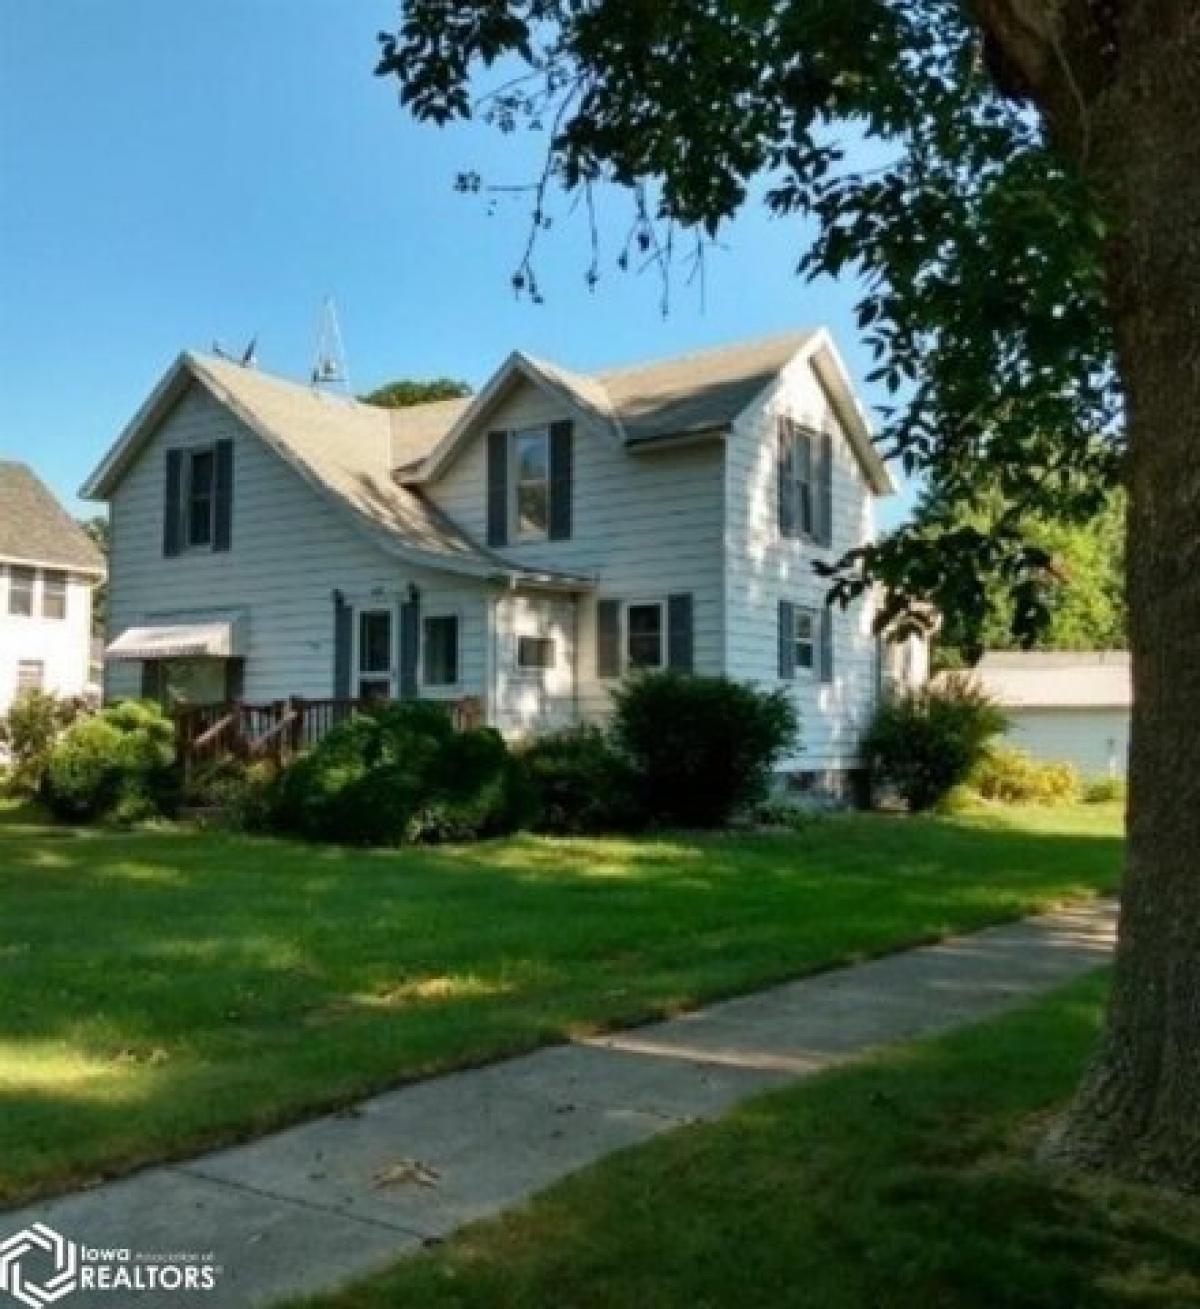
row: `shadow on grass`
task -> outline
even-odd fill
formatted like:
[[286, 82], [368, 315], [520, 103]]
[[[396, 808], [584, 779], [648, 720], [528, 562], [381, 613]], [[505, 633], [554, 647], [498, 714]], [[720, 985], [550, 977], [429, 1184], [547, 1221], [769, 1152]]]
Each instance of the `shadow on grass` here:
[[1156, 1309], [1200, 1303], [1200, 1201], [1049, 1172], [1031, 1163], [1032, 1148], [1047, 1115], [1069, 1096], [1097, 1033], [1105, 978], [1080, 983], [1036, 1006], [932, 1043], [911, 1046], [753, 1101], [718, 1122], [681, 1131], [617, 1155], [555, 1187], [518, 1213], [467, 1229], [444, 1246], [342, 1294], [313, 1301], [313, 1309], [391, 1309], [406, 1305], [506, 1306], [651, 1304], [657, 1306], [717, 1305], [990, 1309]]
[[402, 1080], [523, 1050], [546, 1041], [672, 1013], [700, 1002], [1110, 889], [1115, 883], [1122, 845], [1116, 832], [857, 817], [824, 821], [795, 836], [668, 836], [636, 840], [551, 841], [524, 836], [472, 847], [372, 853], [181, 830], [72, 833], [15, 823], [0, 828], [0, 894], [5, 909], [0, 964], [0, 1199], [243, 1135]]

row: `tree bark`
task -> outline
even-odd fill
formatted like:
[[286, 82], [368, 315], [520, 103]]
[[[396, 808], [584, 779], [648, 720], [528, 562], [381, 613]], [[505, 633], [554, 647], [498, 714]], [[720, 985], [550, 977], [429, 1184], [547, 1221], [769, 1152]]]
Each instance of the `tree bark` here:
[[1091, 85], [1085, 114], [1063, 134], [1114, 220], [1107, 271], [1129, 432], [1127, 569], [1134, 694], [1130, 756], [1127, 852], [1114, 983], [1102, 1046], [1047, 1153], [1072, 1163], [1200, 1191], [1200, 4], [1192, 0], [1092, 0], [1095, 9], [1121, 15], [1103, 54], [1113, 72], [1106, 86]]

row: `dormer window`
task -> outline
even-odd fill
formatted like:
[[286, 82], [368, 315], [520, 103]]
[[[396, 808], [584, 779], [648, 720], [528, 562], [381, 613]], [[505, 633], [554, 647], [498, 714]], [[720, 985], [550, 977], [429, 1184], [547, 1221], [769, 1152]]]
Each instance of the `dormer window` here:
[[512, 486], [511, 535], [514, 540], [540, 540], [548, 538], [550, 522], [550, 433], [545, 427], [514, 432], [511, 439]]

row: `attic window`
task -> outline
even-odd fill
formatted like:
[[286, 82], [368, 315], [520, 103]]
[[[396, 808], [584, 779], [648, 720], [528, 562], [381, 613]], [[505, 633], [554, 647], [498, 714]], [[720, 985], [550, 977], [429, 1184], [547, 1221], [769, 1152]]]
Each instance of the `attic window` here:
[[548, 538], [550, 518], [550, 440], [548, 428], [539, 428], [513, 432], [511, 446], [512, 475], [511, 480], [513, 489], [511, 511], [512, 537], [521, 540], [536, 540]]

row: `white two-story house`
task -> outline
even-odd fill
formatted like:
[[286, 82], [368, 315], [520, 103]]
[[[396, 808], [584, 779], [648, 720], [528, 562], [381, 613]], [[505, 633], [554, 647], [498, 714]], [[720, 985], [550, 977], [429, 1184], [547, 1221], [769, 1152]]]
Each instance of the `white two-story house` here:
[[833, 343], [822, 329], [586, 375], [514, 352], [475, 396], [396, 410], [378, 408], [216, 359], [186, 353], [176, 361], [83, 488], [83, 495], [110, 503], [112, 540], [106, 687], [109, 697], [145, 694], [197, 701], [243, 698], [477, 697], [486, 720], [513, 738], [604, 717], [619, 679], [638, 669], [677, 668], [788, 689], [801, 712], [803, 744], [788, 770], [828, 778], [857, 766], [859, 733], [877, 701], [881, 666], [867, 606], [828, 610], [813, 566], [872, 536], [875, 499], [894, 490]]
[[0, 718], [6, 714], [15, 696], [26, 690], [43, 690], [67, 697], [81, 696], [88, 687], [92, 617], [92, 589], [104, 577], [105, 562], [92, 540], [67, 513], [40, 479], [24, 463], [0, 461]]

